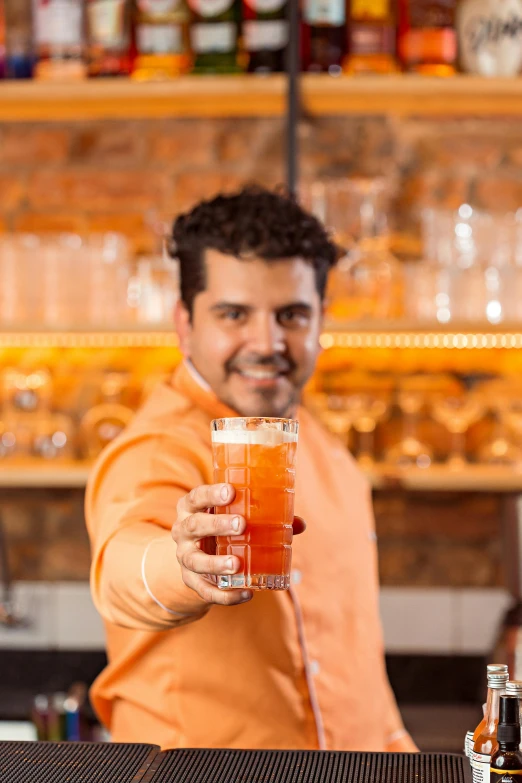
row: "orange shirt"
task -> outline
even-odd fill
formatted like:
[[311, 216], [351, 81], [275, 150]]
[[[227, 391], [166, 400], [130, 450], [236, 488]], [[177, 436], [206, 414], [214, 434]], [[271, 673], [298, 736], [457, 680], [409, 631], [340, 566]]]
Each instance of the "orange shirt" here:
[[203, 388], [186, 365], [180, 365], [171, 382], [157, 387], [124, 434], [103, 453], [90, 478], [86, 501], [86, 513], [93, 554], [91, 581], [94, 600], [105, 622], [109, 663], [92, 688], [92, 703], [115, 741], [155, 743], [165, 748], [192, 747], [371, 750], [416, 750], [403, 727], [386, 675], [379, 615], [376, 547], [369, 487], [347, 452], [303, 410], [299, 411], [300, 428], [296, 476], [295, 513], [307, 519], [307, 531], [293, 540], [292, 587], [288, 592], [256, 593], [252, 601], [238, 607], [207, 607], [182, 581], [170, 529], [175, 520], [177, 499], [199, 484], [213, 482], [209, 422], [215, 417], [233, 414], [209, 391]]

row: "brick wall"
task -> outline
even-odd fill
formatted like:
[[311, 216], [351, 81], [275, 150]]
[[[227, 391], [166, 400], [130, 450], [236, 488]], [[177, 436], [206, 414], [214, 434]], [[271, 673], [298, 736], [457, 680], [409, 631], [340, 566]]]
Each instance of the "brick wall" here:
[[[149, 250], [152, 242], [146, 219], [149, 209], [171, 216], [202, 196], [237, 187], [241, 182], [254, 180], [270, 186], [284, 182], [284, 125], [281, 119], [248, 119], [240, 120], [176, 120], [6, 125], [0, 128], [0, 227], [4, 230], [122, 230], [131, 236], [138, 251]], [[393, 119], [382, 117], [340, 117], [303, 120], [299, 129], [303, 178], [327, 175], [392, 173], [398, 177], [398, 190], [396, 224], [398, 230], [416, 233], [419, 208], [426, 204], [458, 205], [464, 201], [486, 208], [510, 209], [522, 206], [522, 119]]]

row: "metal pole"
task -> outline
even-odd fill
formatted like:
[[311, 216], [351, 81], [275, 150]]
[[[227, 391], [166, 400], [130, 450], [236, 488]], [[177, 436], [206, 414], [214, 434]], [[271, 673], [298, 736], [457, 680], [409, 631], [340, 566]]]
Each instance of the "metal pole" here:
[[300, 36], [299, 13], [299, 0], [288, 0], [288, 14], [289, 36], [287, 59], [287, 188], [290, 195], [296, 196], [298, 181], [298, 151], [297, 128], [299, 112], [299, 85], [300, 63]]

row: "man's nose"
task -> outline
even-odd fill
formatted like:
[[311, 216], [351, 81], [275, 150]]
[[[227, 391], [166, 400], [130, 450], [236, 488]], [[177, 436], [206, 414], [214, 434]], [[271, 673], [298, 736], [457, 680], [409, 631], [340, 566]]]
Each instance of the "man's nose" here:
[[281, 352], [285, 349], [284, 331], [279, 324], [274, 316], [268, 315], [263, 315], [252, 320], [251, 331], [249, 337], [249, 345], [252, 350], [261, 355], [272, 355], [277, 352]]

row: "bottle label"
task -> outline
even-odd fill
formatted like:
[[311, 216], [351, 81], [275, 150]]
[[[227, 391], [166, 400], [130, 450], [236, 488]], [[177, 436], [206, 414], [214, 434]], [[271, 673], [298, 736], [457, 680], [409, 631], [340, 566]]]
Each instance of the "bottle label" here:
[[455, 24], [455, 0], [439, 0], [435, 3], [430, 0], [409, 0], [408, 6], [409, 14], [409, 22], [412, 27], [417, 28], [436, 28], [447, 27], [452, 28]]
[[495, 783], [517, 783], [518, 778], [522, 777], [522, 770], [504, 770], [496, 769], [492, 767], [490, 771], [492, 776], [499, 776], [494, 778]]
[[87, 5], [87, 15], [90, 41], [106, 48], [117, 48], [122, 47], [125, 43], [125, 33], [124, 20], [125, 0], [90, 0]]
[[81, 46], [83, 42], [83, 16], [82, 12], [83, 6], [82, 0], [35, 0], [34, 13], [35, 37], [37, 44], [53, 46], [74, 47]]
[[138, 9], [143, 13], [149, 14], [154, 16], [163, 15], [171, 12], [177, 9], [180, 4], [180, 0], [137, 0]]
[[395, 29], [388, 25], [382, 25], [378, 26], [360, 23], [353, 23], [350, 29], [350, 53], [353, 55], [370, 55], [381, 54], [393, 56], [395, 51]]
[[304, 17], [306, 22], [311, 25], [317, 24], [321, 25], [342, 26], [345, 22], [345, 4], [344, 0], [305, 0], [304, 11]]
[[472, 779], [472, 783], [490, 783], [490, 774], [491, 756], [488, 754], [483, 754], [473, 751], [471, 758]]
[[263, 14], [271, 14], [280, 11], [286, 3], [287, 0], [245, 0], [246, 5], [254, 11]]
[[471, 755], [473, 751], [473, 741], [474, 731], [468, 731], [465, 736], [464, 747], [464, 752], [467, 758], [471, 760]]
[[286, 20], [269, 20], [263, 21], [253, 20], [243, 22], [243, 28], [245, 47], [249, 52], [266, 51], [278, 51], [285, 48], [288, 42], [288, 26]]
[[154, 55], [175, 54], [179, 53], [183, 50], [182, 29], [180, 25], [172, 24], [155, 24], [153, 25], [141, 24], [137, 26], [136, 34], [137, 38], [137, 47], [140, 54], [147, 55]]
[[210, 18], [219, 16], [228, 11], [233, 6], [234, 0], [189, 0], [189, 4], [192, 10], [199, 15], [206, 18]]
[[351, 18], [354, 19], [362, 18], [369, 19], [386, 19], [390, 11], [389, 4], [389, 0], [352, 0], [351, 7]]
[[463, 66], [466, 71], [486, 76], [517, 76], [522, 66], [522, 0], [473, 0], [462, 4], [459, 12], [458, 27]]
[[237, 31], [236, 23], [228, 22], [213, 24], [193, 24], [191, 30], [191, 37], [193, 49], [197, 54], [218, 53], [224, 53], [234, 51], [236, 47]]

